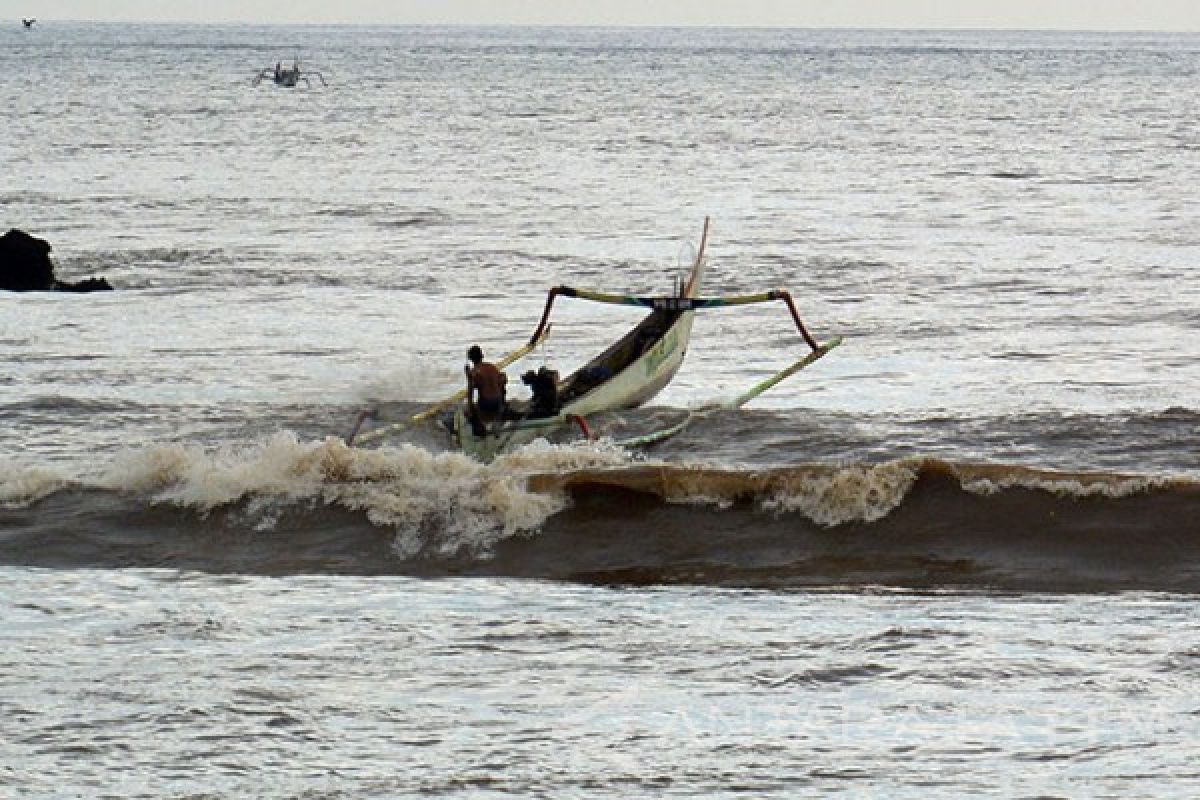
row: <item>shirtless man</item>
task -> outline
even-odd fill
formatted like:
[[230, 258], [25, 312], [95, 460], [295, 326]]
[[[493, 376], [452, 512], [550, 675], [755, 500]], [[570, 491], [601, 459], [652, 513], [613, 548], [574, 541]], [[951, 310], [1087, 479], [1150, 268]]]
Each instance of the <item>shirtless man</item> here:
[[468, 415], [476, 429], [476, 435], [480, 435], [480, 429], [493, 423], [499, 418], [504, 407], [507, 376], [494, 365], [483, 360], [483, 353], [479, 345], [472, 345], [467, 354], [471, 364], [466, 366]]

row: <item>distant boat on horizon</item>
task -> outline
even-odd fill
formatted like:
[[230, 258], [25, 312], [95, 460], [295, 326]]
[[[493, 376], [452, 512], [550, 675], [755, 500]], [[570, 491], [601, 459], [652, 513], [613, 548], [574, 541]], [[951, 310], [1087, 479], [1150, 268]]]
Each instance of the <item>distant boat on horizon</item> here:
[[278, 60], [273, 70], [269, 67], [261, 70], [253, 80], [253, 85], [258, 85], [258, 83], [267, 78], [271, 78], [276, 85], [288, 88], [295, 88], [301, 80], [311, 89], [311, 85], [308, 76], [313, 74], [320, 80], [322, 85], [328, 85], [321, 72], [301, 69], [297, 58], [291, 68], [284, 67]]

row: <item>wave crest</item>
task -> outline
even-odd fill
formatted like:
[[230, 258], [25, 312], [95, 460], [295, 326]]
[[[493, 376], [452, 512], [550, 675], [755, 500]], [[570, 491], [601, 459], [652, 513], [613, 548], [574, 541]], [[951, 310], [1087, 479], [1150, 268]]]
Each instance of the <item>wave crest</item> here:
[[853, 522], [871, 522], [882, 518], [901, 504], [916, 482], [923, 462], [919, 460], [899, 460], [877, 465], [854, 465], [839, 467], [813, 465], [762, 470], [736, 470], [664, 464], [647, 465], [602, 471], [588, 470], [536, 476], [531, 484], [536, 490], [567, 489], [581, 493], [593, 486], [603, 486], [652, 495], [674, 504], [711, 505], [725, 510], [739, 503], [751, 503], [763, 510], [779, 514], [799, 512], [815, 523], [827, 527]]
[[906, 460], [871, 466], [854, 466], [809, 474], [798, 480], [789, 480], [762, 503], [764, 509], [782, 512], [800, 512], [817, 524], [828, 527], [854, 522], [873, 522], [886, 516], [901, 504], [917, 481], [920, 463]]
[[0, 508], [17, 509], [26, 507], [69, 485], [70, 481], [65, 475], [55, 469], [42, 467], [29, 467], [0, 463]]
[[616, 448], [553, 445], [540, 441], [486, 466], [458, 453], [435, 453], [410, 444], [374, 449], [350, 448], [337, 438], [305, 443], [286, 431], [259, 443], [211, 451], [179, 445], [154, 446], [126, 452], [102, 475], [97, 485], [105, 490], [149, 494], [153, 504], [168, 504], [197, 511], [203, 516], [240, 503], [258, 530], [274, 528], [283, 513], [325, 505], [363, 513], [373, 525], [396, 530], [392, 548], [401, 559], [423, 554], [447, 557], [464, 550], [475, 556], [485, 556], [498, 540], [537, 530], [549, 517], [563, 509], [567, 501], [564, 493], [529, 490], [526, 475], [535, 470], [569, 470], [628, 462], [627, 456]]

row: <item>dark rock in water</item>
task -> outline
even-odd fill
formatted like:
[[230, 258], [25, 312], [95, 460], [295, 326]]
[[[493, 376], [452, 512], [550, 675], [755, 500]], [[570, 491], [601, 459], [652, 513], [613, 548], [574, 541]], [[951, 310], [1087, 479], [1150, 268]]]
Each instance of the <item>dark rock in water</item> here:
[[20, 230], [12, 229], [0, 238], [0, 290], [21, 291], [58, 291], [84, 292], [113, 289], [104, 277], [90, 278], [77, 282], [60, 281], [54, 275], [54, 266], [49, 257], [51, 246], [46, 240], [34, 237]]
[[14, 229], [0, 237], [0, 287], [8, 290], [21, 291], [53, 289], [55, 283], [54, 268], [49, 256], [51, 245], [45, 240], [34, 237], [22, 231]]
[[86, 292], [108, 290], [114, 289], [104, 277], [97, 278], [93, 277], [77, 282], [55, 281], [54, 289], [59, 291], [74, 292]]

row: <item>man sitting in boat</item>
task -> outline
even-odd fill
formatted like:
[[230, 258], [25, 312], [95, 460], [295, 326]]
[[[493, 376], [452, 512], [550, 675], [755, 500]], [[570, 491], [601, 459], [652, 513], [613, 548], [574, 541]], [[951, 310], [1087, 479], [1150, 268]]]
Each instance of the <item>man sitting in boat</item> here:
[[559, 408], [558, 397], [558, 373], [544, 366], [537, 371], [529, 370], [522, 377], [522, 382], [531, 388], [532, 395], [529, 416], [533, 418], [551, 417], [558, 413]]
[[484, 435], [486, 429], [499, 419], [504, 409], [507, 376], [494, 365], [485, 361], [481, 348], [477, 345], [472, 345], [466, 354], [471, 363], [466, 366], [468, 415], [476, 436]]

